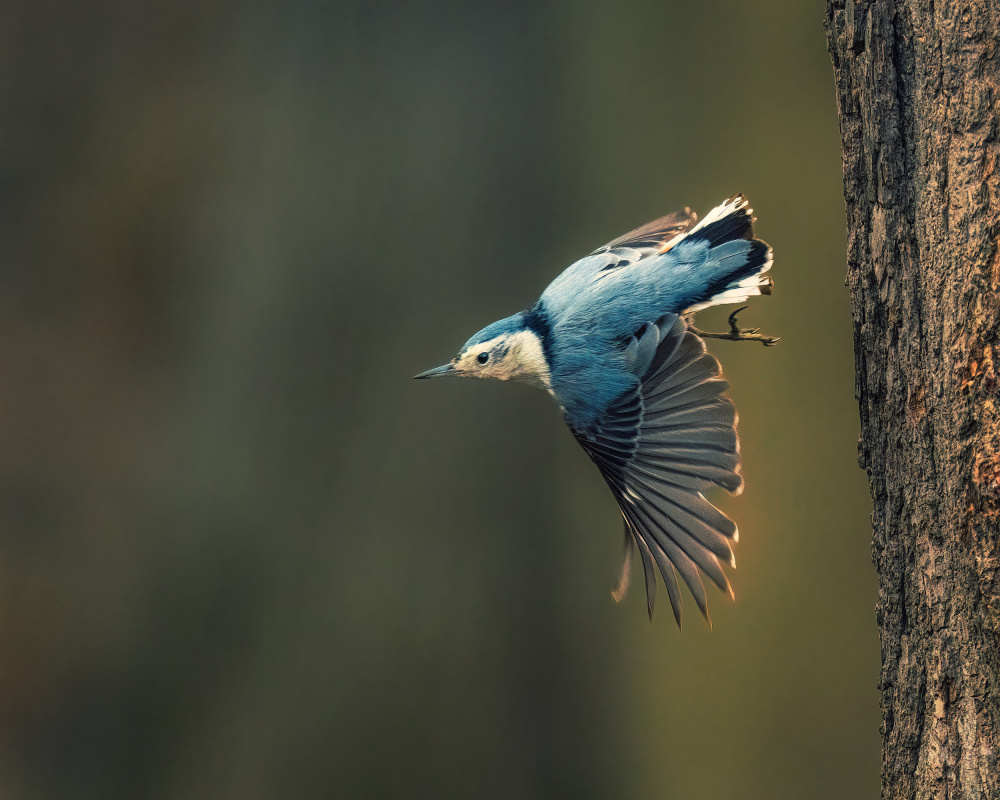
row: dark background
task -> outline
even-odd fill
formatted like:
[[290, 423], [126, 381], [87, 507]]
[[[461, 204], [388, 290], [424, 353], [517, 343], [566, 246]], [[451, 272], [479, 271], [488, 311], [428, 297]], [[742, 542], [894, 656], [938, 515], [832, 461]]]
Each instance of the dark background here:
[[[812, 798], [875, 798], [878, 788], [877, 644], [866, 482], [856, 463], [857, 429], [836, 110], [819, 0], [436, 2], [6, 2], [0, 6], [0, 794], [5, 798]], [[784, 339], [776, 348], [713, 341], [740, 411], [746, 493], [715, 498], [741, 525], [735, 603], [714, 592], [712, 633], [688, 600], [683, 633], [676, 631], [664, 597], [651, 627], [640, 588], [617, 607], [609, 599], [620, 556], [620, 518], [611, 496], [546, 395], [517, 385], [409, 381], [411, 374], [447, 361], [474, 330], [528, 305], [565, 265], [628, 229], [686, 204], [703, 213], [738, 190], [748, 194], [775, 254], [775, 295], [756, 300], [740, 320]], [[722, 329], [728, 308], [701, 314], [700, 327]]]

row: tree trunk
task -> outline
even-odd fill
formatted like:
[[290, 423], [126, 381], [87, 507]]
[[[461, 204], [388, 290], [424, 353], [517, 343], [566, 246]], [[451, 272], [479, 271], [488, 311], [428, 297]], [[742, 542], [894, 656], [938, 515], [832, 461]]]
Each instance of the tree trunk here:
[[835, 74], [842, 138], [848, 237], [848, 282], [852, 298], [860, 422], [859, 463], [868, 473], [873, 503], [873, 556], [880, 582], [877, 616], [882, 642], [881, 694], [883, 747], [882, 794], [884, 798], [1000, 798], [1000, 385], [1000, 253], [1000, 177], [998, 155], [1000, 0], [828, 0], [826, 25]]

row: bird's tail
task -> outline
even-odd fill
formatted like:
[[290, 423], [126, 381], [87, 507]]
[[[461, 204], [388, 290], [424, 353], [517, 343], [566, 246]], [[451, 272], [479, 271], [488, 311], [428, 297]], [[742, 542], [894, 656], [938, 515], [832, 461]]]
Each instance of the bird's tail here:
[[709, 245], [708, 258], [703, 268], [709, 279], [704, 291], [685, 311], [695, 311], [714, 305], [744, 302], [751, 296], [770, 293], [774, 281], [765, 274], [771, 266], [773, 259], [772, 248], [764, 242], [753, 237], [754, 217], [743, 194], [737, 194], [711, 211], [687, 233], [668, 243], [670, 249], [681, 241], [687, 242], [704, 241]]

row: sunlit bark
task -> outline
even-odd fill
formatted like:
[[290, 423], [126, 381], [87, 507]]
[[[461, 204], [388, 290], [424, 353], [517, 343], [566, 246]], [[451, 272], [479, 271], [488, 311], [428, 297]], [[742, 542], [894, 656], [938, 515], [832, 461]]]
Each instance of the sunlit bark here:
[[873, 507], [873, 555], [880, 582], [877, 616], [882, 642], [882, 794], [884, 798], [990, 798], [1000, 796], [1000, 443], [1000, 255], [1000, 181], [998, 140], [1000, 5], [994, 0], [827, 0], [827, 32], [834, 65], [842, 136], [847, 224], [848, 281], [853, 305], [858, 396], [861, 418], [859, 462], [869, 475]]

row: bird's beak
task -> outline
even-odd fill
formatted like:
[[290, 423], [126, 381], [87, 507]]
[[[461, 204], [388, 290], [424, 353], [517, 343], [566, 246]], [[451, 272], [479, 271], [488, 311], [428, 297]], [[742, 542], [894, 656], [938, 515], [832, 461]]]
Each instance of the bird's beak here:
[[413, 377], [417, 379], [434, 378], [454, 374], [455, 370], [453, 364], [449, 363], [433, 369], [426, 371]]

